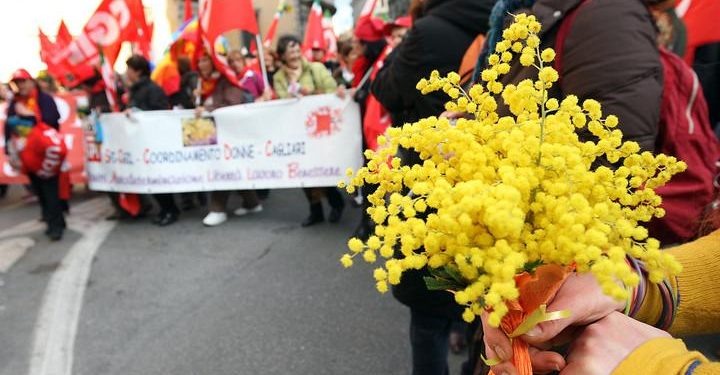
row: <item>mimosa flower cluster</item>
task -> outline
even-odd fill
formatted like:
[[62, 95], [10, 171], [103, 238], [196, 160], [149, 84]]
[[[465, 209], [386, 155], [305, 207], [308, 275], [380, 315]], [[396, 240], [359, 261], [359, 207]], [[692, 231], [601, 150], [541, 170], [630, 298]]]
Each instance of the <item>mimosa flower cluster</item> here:
[[[358, 186], [377, 185], [377, 190], [368, 198], [372, 205], [367, 211], [377, 225], [374, 234], [365, 243], [356, 238], [349, 241], [349, 252], [340, 259], [344, 267], [350, 267], [357, 256], [380, 266], [373, 271], [378, 291], [385, 293], [389, 284], [398, 284], [404, 271], [426, 267], [457, 275], [453, 292], [457, 303], [466, 306], [463, 318], [470, 321], [487, 309], [490, 323], [497, 327], [508, 310], [506, 302], [519, 298], [514, 276], [543, 264], [559, 264], [579, 272], [592, 272], [607, 295], [623, 300], [639, 280], [626, 261], [627, 254], [646, 263], [650, 280], [656, 283], [681, 270], [673, 257], [662, 252], [658, 241], [650, 237], [641, 223], [664, 215], [660, 198], [653, 190], [687, 167], [672, 157], [642, 151], [636, 142], [623, 142], [617, 116], [603, 116], [600, 102], [593, 100], [580, 101], [572, 95], [560, 100], [548, 97], [548, 90], [558, 81], [558, 72], [548, 65], [556, 58], [553, 49], [540, 50], [538, 34], [541, 26], [534, 17], [520, 14], [505, 32], [494, 53], [489, 58], [489, 68], [481, 72], [482, 82], [465, 91], [459, 84], [460, 76], [454, 72], [443, 78], [436, 72], [416, 85], [424, 94], [442, 90], [451, 98], [445, 109], [468, 114], [454, 122], [446, 118], [432, 117], [391, 129], [377, 140], [381, 147], [378, 152], [366, 151], [368, 164], [356, 172], [348, 171], [349, 183], [341, 183], [351, 194]], [[498, 79], [510, 71], [510, 62], [519, 55], [521, 65], [538, 69], [537, 80], [525, 80], [515, 85], [503, 85]], [[400, 147], [417, 153], [422, 163], [404, 166], [396, 155]], [[513, 116], [498, 116], [499, 99], [508, 107]]]

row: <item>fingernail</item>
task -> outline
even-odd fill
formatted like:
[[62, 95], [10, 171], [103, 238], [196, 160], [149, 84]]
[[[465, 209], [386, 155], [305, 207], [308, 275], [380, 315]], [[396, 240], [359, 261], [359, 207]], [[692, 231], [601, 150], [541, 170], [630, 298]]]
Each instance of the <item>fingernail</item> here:
[[538, 326], [535, 326], [529, 331], [525, 334], [526, 336], [531, 337], [536, 337], [540, 335], [542, 331], [541, 330]]
[[494, 346], [494, 348], [493, 349], [500, 360], [505, 361], [509, 359], [507, 356], [507, 353], [499, 346]]

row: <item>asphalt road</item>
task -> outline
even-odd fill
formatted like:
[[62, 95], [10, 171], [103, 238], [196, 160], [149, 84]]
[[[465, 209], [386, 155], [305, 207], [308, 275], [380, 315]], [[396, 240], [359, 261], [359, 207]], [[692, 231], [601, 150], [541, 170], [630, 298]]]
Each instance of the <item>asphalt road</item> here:
[[[6, 273], [0, 273], [0, 375], [73, 374], [77, 375], [234, 374], [409, 374], [408, 311], [389, 295], [381, 296], [374, 289], [370, 267], [360, 263], [346, 271], [337, 261], [359, 216], [359, 210], [348, 207], [341, 223], [302, 228], [298, 225], [308, 210], [301, 190], [273, 191], [262, 213], [244, 218], [234, 218], [219, 228], [204, 228], [201, 223], [204, 210], [187, 211], [177, 224], [161, 229], [144, 220], [118, 223], [114, 227], [103, 220], [109, 209], [104, 196], [82, 193], [72, 202], [71, 229], [61, 243], [49, 243], [42, 234], [37, 206], [20, 201], [21, 189], [15, 188], [0, 204], [0, 270], [4, 262], [13, 264]], [[9, 241], [35, 242], [13, 262], [8, 261]], [[692, 344], [710, 353], [718, 342], [717, 337], [694, 338]], [[451, 355], [452, 373], [456, 374], [462, 357]], [[38, 346], [46, 334], [51, 344]], [[90, 272], [83, 277], [83, 266]], [[82, 254], [91, 255], [83, 261]]]

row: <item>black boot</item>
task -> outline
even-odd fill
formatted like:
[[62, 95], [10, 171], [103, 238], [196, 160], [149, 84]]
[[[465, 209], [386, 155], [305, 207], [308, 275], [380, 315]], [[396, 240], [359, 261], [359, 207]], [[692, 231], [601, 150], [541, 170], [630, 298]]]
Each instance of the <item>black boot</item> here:
[[340, 221], [345, 205], [344, 199], [343, 197], [337, 188], [332, 187], [326, 189], [325, 194], [332, 209], [329, 215], [328, 221], [332, 223], [337, 223]]
[[353, 237], [359, 239], [363, 241], [367, 241], [372, 234], [374, 230], [374, 223], [370, 219], [367, 213], [363, 213], [363, 215], [360, 222], [353, 233]]
[[344, 205], [341, 206], [332, 208], [329, 215], [328, 220], [331, 223], [338, 223], [341, 219], [344, 208]]
[[302, 227], [307, 227], [315, 225], [324, 222], [324, 215], [322, 205], [321, 203], [312, 203], [310, 206], [310, 214], [308, 218], [301, 223]]

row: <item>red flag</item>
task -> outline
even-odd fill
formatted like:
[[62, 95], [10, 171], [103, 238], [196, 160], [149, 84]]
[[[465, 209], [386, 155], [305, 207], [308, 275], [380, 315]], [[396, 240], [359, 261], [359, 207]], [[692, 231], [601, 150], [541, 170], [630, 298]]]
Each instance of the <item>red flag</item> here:
[[303, 50], [306, 55], [310, 54], [312, 49], [317, 49], [328, 50], [324, 36], [322, 23], [323, 19], [322, 9], [319, 0], [315, 0], [312, 6], [308, 17], [303, 45]]
[[190, 21], [193, 17], [193, 12], [192, 7], [191, 0], [185, 0], [184, 3], [184, 22], [186, 22]]
[[120, 207], [124, 209], [126, 212], [130, 213], [133, 217], [138, 215], [140, 211], [141, 207], [140, 202], [139, 195], [135, 194], [125, 193], [120, 193], [119, 198], [119, 202]]
[[[367, 99], [365, 115], [363, 121], [363, 134], [365, 135], [368, 148], [376, 151], [378, 147], [377, 141], [377, 137], [385, 133], [386, 129], [393, 124], [389, 114], [374, 96], [371, 93]], [[378, 58], [372, 68], [371, 79], [375, 79], [379, 71], [384, 64], [385, 60], [392, 50], [391, 46], [387, 46]]]
[[252, 2], [252, 0], [204, 0], [199, 11], [201, 34], [205, 48], [209, 51], [215, 65], [232, 83], [238, 85], [238, 78], [235, 72], [228, 64], [226, 58], [215, 52], [215, 43], [220, 36], [224, 33], [233, 30], [243, 30], [254, 34], [258, 34], [258, 27]]
[[277, 28], [281, 14], [282, 13], [276, 12], [267, 32], [264, 39], [264, 45], [267, 49], [268, 48], [270, 47], [275, 37], [276, 31], [277, 33]]
[[40, 58], [47, 66], [48, 73], [52, 76], [60, 80], [63, 85], [67, 83], [65, 76], [68, 72], [67, 67], [60, 63], [54, 61], [53, 57], [57, 55], [60, 48], [57, 44], [51, 42], [47, 36], [38, 28], [40, 44]]
[[324, 16], [322, 21], [323, 31], [323, 37], [327, 46], [325, 58], [328, 59], [336, 59], [338, 51], [337, 40], [337, 35], [335, 34], [334, 27], [331, 14], [327, 11]]
[[119, 112], [119, 107], [117, 101], [117, 96], [115, 79], [115, 75], [113, 70], [108, 61], [101, 54], [100, 59], [101, 63], [100, 68], [100, 72], [105, 86], [105, 90], [108, 101], [113, 112]]
[[718, 28], [717, 19], [720, 14], [720, 1], [716, 0], [679, 0], [676, 7], [677, 15], [682, 18], [687, 28], [688, 34], [688, 48], [685, 57], [686, 61], [692, 63], [695, 48], [704, 44], [720, 41], [720, 28]]
[[38, 27], [38, 32], [40, 44], [40, 57], [42, 61], [47, 63], [49, 56], [55, 52], [55, 46], [49, 39], [45, 33]]
[[57, 33], [55, 41], [56, 46], [60, 48], [64, 48], [72, 42], [73, 38], [66, 25], [64, 21], [65, 20], [61, 20]]
[[273, 41], [277, 32], [277, 28], [281, 17], [286, 11], [290, 11], [291, 7], [287, 4], [285, 0], [279, 0], [277, 9], [275, 13], [272, 21], [265, 36], [263, 43], [264, 47], [269, 48]]
[[153, 25], [147, 23], [143, 4], [141, 0], [126, 0], [126, 3], [132, 18], [132, 25], [128, 34], [127, 41], [134, 42], [134, 52], [143, 56], [149, 60], [151, 60], [151, 44], [153, 29]]
[[97, 66], [99, 62], [99, 48], [102, 48], [105, 57], [113, 66], [119, 53], [122, 42], [130, 40], [137, 35], [137, 27], [134, 21], [140, 18], [137, 13], [132, 12], [131, 8], [139, 3], [142, 9], [141, 0], [103, 0], [81, 32], [71, 43], [52, 58], [54, 64], [64, 63], [71, 67], [85, 65]]

